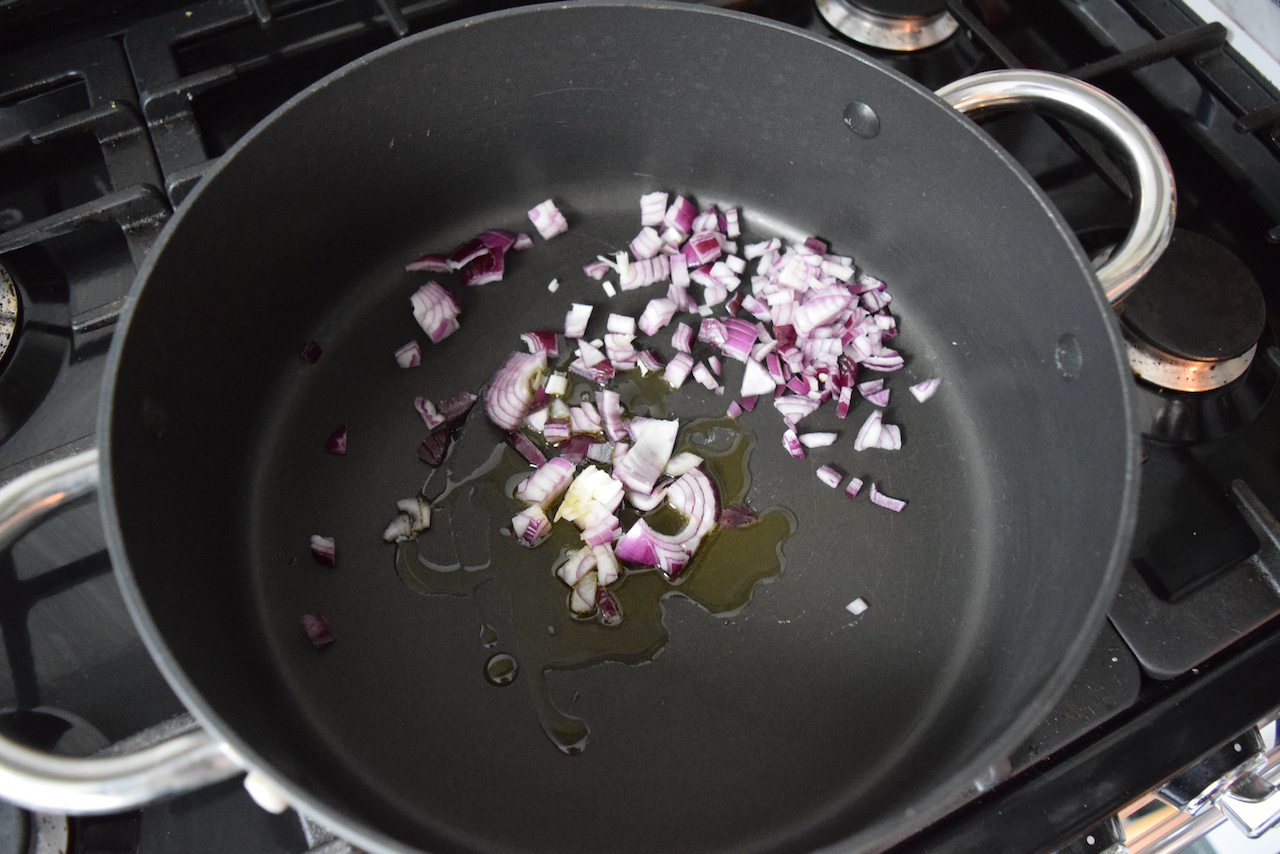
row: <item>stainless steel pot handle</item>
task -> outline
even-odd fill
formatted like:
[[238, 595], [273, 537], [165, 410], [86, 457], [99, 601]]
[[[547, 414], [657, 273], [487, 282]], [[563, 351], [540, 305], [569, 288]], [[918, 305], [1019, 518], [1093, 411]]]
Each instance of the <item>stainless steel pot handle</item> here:
[[[205, 730], [192, 731], [124, 756], [72, 758], [35, 751], [0, 736], [0, 798], [33, 811], [79, 814], [120, 812], [215, 783], [244, 771], [227, 746], [218, 742]], [[5, 550], [49, 513], [95, 491], [99, 484], [98, 450], [92, 449], [24, 474], [0, 488], [0, 551]]]
[[1129, 235], [1096, 274], [1112, 304], [1124, 297], [1160, 257], [1172, 236], [1176, 203], [1173, 172], [1167, 157], [1153, 133], [1121, 102], [1099, 89], [1068, 76], [1040, 71], [1016, 69], [980, 73], [954, 82], [939, 89], [936, 94], [957, 110], [969, 114], [985, 111], [1026, 110], [1047, 113], [1076, 124], [1098, 135], [1118, 154], [1133, 184], [1136, 213]]

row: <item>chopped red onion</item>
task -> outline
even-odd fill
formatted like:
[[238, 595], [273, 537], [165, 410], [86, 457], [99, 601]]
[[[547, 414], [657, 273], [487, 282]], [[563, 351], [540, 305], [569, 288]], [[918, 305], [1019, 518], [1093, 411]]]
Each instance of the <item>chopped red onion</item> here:
[[334, 567], [336, 563], [335, 538], [318, 535], [311, 535], [310, 540], [310, 550], [315, 562], [327, 567]]
[[840, 390], [836, 410], [836, 417], [842, 419], [846, 417], [852, 400], [852, 386], [845, 386]]
[[490, 253], [490, 247], [482, 240], [477, 237], [468, 240], [456, 247], [450, 254], [447, 259], [449, 270], [457, 271], [472, 261], [482, 256]]
[[863, 480], [854, 476], [847, 485], [845, 489], [845, 494], [850, 498], [855, 498], [863, 485]]
[[592, 546], [585, 546], [569, 553], [567, 561], [555, 570], [557, 576], [569, 586], [573, 587], [584, 577], [596, 568], [596, 560]]
[[640, 200], [641, 214], [641, 225], [646, 226], [662, 226], [667, 205], [668, 193], [660, 191], [656, 191], [651, 193], [643, 195]]
[[323, 352], [319, 344], [311, 339], [303, 348], [301, 352], [302, 358], [308, 362], [313, 364], [317, 362]]
[[429, 431], [433, 431], [442, 425], [448, 420], [445, 416], [438, 412], [434, 404], [423, 397], [417, 397], [414, 402], [415, 408], [422, 418]]
[[677, 477], [698, 466], [703, 462], [702, 456], [686, 451], [675, 455], [668, 461], [663, 471], [664, 476]]
[[925, 402], [935, 393], [940, 383], [940, 378], [930, 378], [909, 387], [909, 389], [919, 402]]
[[858, 392], [865, 398], [884, 389], [884, 378], [877, 378], [872, 380], [857, 384]]
[[566, 316], [565, 327], [565, 337], [570, 338], [582, 338], [585, 334], [586, 327], [594, 307], [588, 304], [574, 303]]
[[881, 425], [881, 431], [876, 447], [887, 450], [900, 450], [902, 446], [901, 434], [898, 425], [885, 423]]
[[416, 340], [412, 340], [395, 351], [395, 359], [400, 368], [405, 369], [418, 366], [421, 362], [421, 348]]
[[677, 309], [675, 302], [666, 297], [660, 297], [652, 300], [648, 303], [639, 320], [638, 327], [645, 335], [653, 335], [671, 321], [675, 314]]
[[592, 547], [592, 552], [596, 560], [598, 584], [603, 587], [608, 585], [617, 580], [621, 573], [621, 569], [611, 544], [599, 544]]
[[687, 354], [691, 353], [694, 335], [692, 328], [683, 322], [677, 323], [677, 325], [672, 337], [672, 346], [681, 353]]
[[453, 397], [441, 402], [439, 406], [440, 414], [448, 421], [455, 422], [465, 418], [479, 398], [470, 392], [463, 391]]
[[318, 613], [312, 613], [301, 616], [301, 623], [308, 639], [314, 647], [318, 649], [334, 642], [336, 638], [331, 628], [324, 617]]
[[658, 254], [664, 244], [660, 235], [651, 227], [645, 225], [629, 245], [631, 252], [637, 259], [649, 259]]
[[535, 466], [541, 466], [548, 461], [546, 457], [536, 445], [521, 433], [517, 431], [512, 431], [507, 434], [507, 442], [529, 462]]
[[517, 251], [522, 251], [533, 247], [533, 242], [527, 233], [519, 233], [516, 237], [511, 248]]
[[632, 442], [630, 450], [614, 469], [613, 476], [629, 490], [645, 493], [650, 493], [671, 458], [679, 428], [678, 419], [664, 420], [637, 417], [631, 419], [627, 426]]
[[823, 483], [832, 488], [837, 488], [842, 479], [842, 474], [832, 467], [828, 465], [823, 465], [816, 470], [815, 474]]
[[674, 390], [682, 386], [694, 364], [692, 356], [688, 353], [678, 352], [667, 365], [664, 372], [664, 379]]
[[719, 385], [704, 362], [697, 362], [692, 370], [692, 374], [695, 380], [709, 390], [714, 391]]
[[436, 282], [431, 281], [418, 289], [411, 297], [411, 303], [415, 319], [433, 343], [438, 343], [459, 328], [458, 317], [461, 309], [452, 295]]
[[559, 458], [576, 465], [586, 459], [588, 451], [598, 441], [590, 436], [580, 434], [571, 436], [557, 447]]
[[782, 442], [784, 447], [793, 458], [798, 459], [804, 459], [805, 455], [803, 447], [793, 429], [787, 429], [782, 436]]
[[854, 446], [854, 451], [861, 451], [871, 447], [878, 447], [882, 430], [882, 411], [877, 409], [872, 411], [860, 429], [855, 439]]
[[834, 432], [813, 432], [799, 435], [799, 440], [804, 447], [811, 448], [826, 447], [832, 445], [837, 439], [839, 434]]
[[457, 273], [465, 286], [477, 286], [499, 281], [503, 278], [505, 267], [505, 258], [502, 252], [488, 250], [468, 263]]
[[888, 406], [891, 390], [887, 388], [882, 389], [865, 396], [868, 401], [877, 406], [883, 407]]
[[845, 606], [847, 611], [853, 615], [858, 616], [868, 610], [869, 606], [863, 598], [858, 597]]
[[869, 489], [869, 496], [871, 501], [880, 506], [895, 512], [900, 512], [905, 508], [907, 502], [901, 499], [893, 498], [884, 494], [879, 491], [873, 482]]
[[784, 395], [774, 399], [774, 405], [788, 425], [793, 428], [802, 419], [816, 410], [820, 406], [820, 401], [797, 395]]
[[345, 454], [347, 449], [347, 425], [344, 423], [338, 426], [330, 435], [326, 441], [324, 448], [328, 452], [340, 455]]
[[665, 369], [665, 364], [652, 350], [645, 350], [638, 354], [637, 361], [643, 373], [659, 371]]
[[558, 356], [558, 337], [556, 332], [548, 330], [541, 330], [523, 333], [521, 337], [526, 344], [531, 354], [544, 349], [552, 356]]
[[491, 421], [507, 431], [516, 429], [529, 410], [534, 396], [534, 389], [547, 365], [546, 350], [530, 354], [513, 352], [490, 381], [484, 392], [485, 410]]
[[516, 487], [515, 497], [526, 504], [537, 505], [546, 508], [563, 494], [573, 479], [576, 465], [560, 457], [548, 460]]
[[595, 612], [597, 597], [597, 578], [595, 572], [589, 572], [574, 586], [570, 598], [570, 609], [575, 613], [581, 615], [588, 615]]
[[529, 218], [543, 239], [547, 240], [568, 230], [568, 224], [565, 218], [555, 205], [552, 199], [548, 199], [528, 211]]
[[606, 589], [598, 588], [596, 602], [598, 617], [601, 624], [607, 627], [619, 626], [623, 619], [621, 608], [614, 596]]
[[541, 506], [534, 504], [512, 518], [512, 531], [517, 540], [526, 547], [533, 548], [541, 544], [551, 533], [551, 523]]
[[718, 518], [718, 523], [721, 527], [728, 528], [741, 527], [755, 523], [758, 517], [752, 509], [746, 504], [732, 504], [723, 508]]
[[451, 272], [454, 268], [450, 266], [448, 256], [437, 253], [431, 253], [422, 256], [406, 265], [404, 270], [414, 272]]
[[430, 527], [432, 512], [432, 505], [419, 495], [398, 501], [396, 505], [398, 510], [409, 519], [412, 533], [417, 533], [426, 530]]
[[697, 214], [696, 207], [682, 196], [677, 196], [664, 215], [663, 224], [686, 235], [690, 233], [693, 220]]
[[598, 259], [583, 266], [583, 271], [590, 277], [597, 281], [601, 281], [610, 269], [610, 265], [602, 259]]

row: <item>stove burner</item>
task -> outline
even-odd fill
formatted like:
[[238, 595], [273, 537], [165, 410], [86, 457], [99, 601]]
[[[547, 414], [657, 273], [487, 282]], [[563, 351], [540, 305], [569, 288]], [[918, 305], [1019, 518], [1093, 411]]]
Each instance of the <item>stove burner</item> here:
[[1121, 305], [1121, 322], [1133, 369], [1139, 377], [1161, 388], [1185, 392], [1202, 392], [1220, 388], [1242, 377], [1252, 362], [1267, 318], [1263, 294], [1250, 271], [1235, 255], [1211, 239], [1189, 231], [1177, 230], [1160, 260]]
[[17, 331], [19, 303], [16, 286], [4, 268], [0, 266], [0, 362], [2, 362]]
[[958, 24], [945, 8], [945, 4], [922, 0], [860, 0], [856, 3], [851, 0], [816, 0], [817, 7], [823, 18], [834, 28], [847, 37], [861, 44], [889, 51], [910, 52], [934, 46], [946, 40], [957, 30]]

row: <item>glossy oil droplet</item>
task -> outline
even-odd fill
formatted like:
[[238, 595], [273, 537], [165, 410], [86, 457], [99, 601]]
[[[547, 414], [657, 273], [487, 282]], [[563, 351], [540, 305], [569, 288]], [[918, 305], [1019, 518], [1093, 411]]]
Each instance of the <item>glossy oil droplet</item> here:
[[505, 686], [514, 681], [519, 671], [519, 665], [514, 657], [505, 653], [499, 653], [490, 657], [485, 665], [485, 675], [489, 682], [497, 686]]

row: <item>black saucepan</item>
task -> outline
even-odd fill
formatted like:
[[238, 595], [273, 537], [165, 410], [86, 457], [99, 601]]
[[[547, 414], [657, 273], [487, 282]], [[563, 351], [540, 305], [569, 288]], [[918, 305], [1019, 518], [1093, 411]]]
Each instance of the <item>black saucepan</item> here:
[[[881, 849], [933, 820], [997, 769], [1063, 691], [1091, 645], [1116, 587], [1134, 516], [1138, 457], [1126, 362], [1108, 302], [1077, 242], [1027, 175], [970, 120], [927, 91], [832, 42], [747, 16], [676, 4], [587, 2], [524, 8], [436, 29], [363, 58], [298, 95], [232, 149], [169, 224], [141, 271], [114, 342], [100, 423], [102, 499], [111, 553], [134, 618], [165, 675], [208, 732], [187, 738], [215, 775], [244, 767], [263, 802], [276, 795], [369, 851], [729, 852]], [[412, 401], [479, 390], [527, 329], [561, 329], [569, 302], [593, 302], [600, 333], [607, 311], [636, 315], [656, 293], [640, 290], [608, 298], [581, 265], [624, 246], [639, 228], [639, 196], [655, 189], [740, 208], [748, 237], [817, 235], [889, 285], [905, 358], [886, 417], [903, 427], [902, 451], [851, 450], [869, 403], [839, 422], [827, 406], [811, 423], [843, 437], [799, 462], [781, 447], [782, 422], [767, 402], [738, 421], [750, 447], [750, 504], [788, 513], [795, 530], [780, 540], [781, 570], [740, 608], [717, 614], [675, 591], [649, 612], [657, 642], [548, 669], [529, 634], [543, 596], [564, 599], [546, 556], [521, 563], [492, 533], [509, 522], [474, 486], [504, 435], [476, 409], [437, 475], [414, 456], [425, 430]], [[429, 277], [403, 268], [424, 251], [446, 251], [487, 227], [532, 231], [524, 212], [550, 196], [568, 216], [569, 232], [512, 255], [504, 281], [465, 290], [445, 276], [462, 303], [461, 330], [435, 346], [424, 342], [407, 299]], [[426, 496], [461, 490], [449, 517], [419, 540], [467, 565], [431, 596], [402, 582], [382, 527], [431, 474]], [[813, 476], [824, 462], [909, 502], [901, 514], [845, 497]], [[742, 367], [726, 367], [726, 398], [687, 388], [663, 405], [684, 416], [722, 416]], [[591, 731], [585, 750], [566, 756], [546, 736], [547, 721], [576, 720]], [[298, 619], [321, 610], [338, 639], [322, 651], [309, 645]], [[494, 653], [509, 652], [523, 667], [512, 684], [497, 688], [484, 675]], [[307, 553], [312, 533], [336, 538], [337, 567], [319, 567]], [[391, 353], [415, 335], [425, 346], [422, 366], [401, 371]], [[943, 379], [936, 397], [918, 405], [905, 386], [933, 375]], [[341, 422], [349, 427], [346, 455], [324, 453], [325, 438]], [[780, 554], [771, 544], [737, 558], [746, 569]], [[309, 340], [324, 351], [314, 364], [298, 355]], [[86, 484], [99, 469], [91, 456], [76, 469]], [[844, 607], [860, 596], [871, 608], [855, 618]], [[670, 357], [667, 331], [653, 345]]]

